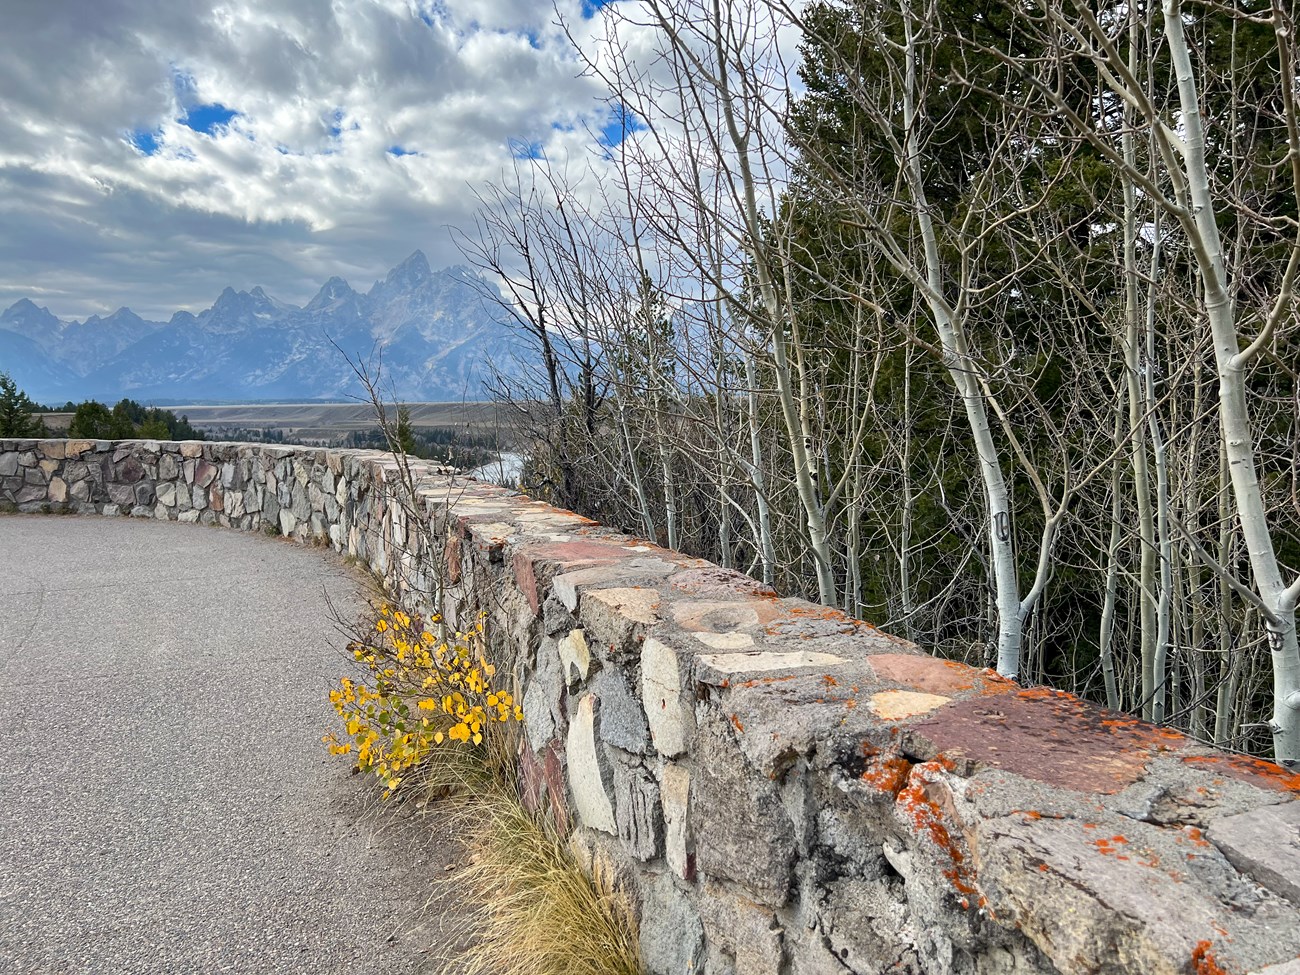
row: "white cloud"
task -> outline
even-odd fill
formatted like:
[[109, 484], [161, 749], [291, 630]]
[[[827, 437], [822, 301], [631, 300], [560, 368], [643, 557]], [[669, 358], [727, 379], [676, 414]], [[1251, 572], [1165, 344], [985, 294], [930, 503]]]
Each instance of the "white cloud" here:
[[[305, 301], [324, 278], [340, 272], [360, 289], [418, 246], [437, 264], [460, 260], [445, 228], [469, 220], [473, 186], [496, 175], [509, 161], [509, 140], [572, 144], [575, 134], [552, 128], [554, 122], [599, 128], [604, 114], [595, 83], [581, 77], [549, 4], [526, 0], [338, 0], [329, 6], [314, 0], [46, 0], [8, 5], [0, 52], [0, 84], [6, 110], [0, 114], [0, 307], [24, 295], [38, 295], [57, 315], [78, 317], [128, 304], [146, 317], [205, 307], [226, 284], [246, 289], [258, 283], [285, 300]], [[217, 103], [239, 114], [207, 134], [183, 125], [187, 112]], [[563, 13], [583, 31], [580, 0], [564, 0]]]

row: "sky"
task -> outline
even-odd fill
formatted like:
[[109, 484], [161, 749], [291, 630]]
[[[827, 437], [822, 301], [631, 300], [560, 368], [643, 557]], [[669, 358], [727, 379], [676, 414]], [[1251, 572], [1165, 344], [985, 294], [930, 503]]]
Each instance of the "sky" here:
[[618, 138], [618, 123], [596, 82], [584, 77], [557, 20], [562, 17], [580, 42], [600, 30], [597, 0], [454, 0], [19, 0], [5, 5], [0, 51], [0, 309], [25, 296], [66, 319], [108, 313], [125, 304], [145, 318], [166, 319], [174, 310], [202, 311], [228, 285], [245, 290], [260, 285], [279, 299], [303, 304], [333, 274], [362, 290], [419, 247], [435, 268], [463, 262], [448, 228], [471, 224], [474, 190], [500, 174], [515, 154], [599, 153], [599, 141]]

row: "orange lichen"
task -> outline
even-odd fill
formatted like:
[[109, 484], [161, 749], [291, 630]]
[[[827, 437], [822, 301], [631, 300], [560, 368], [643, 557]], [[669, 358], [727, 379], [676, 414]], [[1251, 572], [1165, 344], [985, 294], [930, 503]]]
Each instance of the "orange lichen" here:
[[1232, 975], [1229, 971], [1221, 966], [1217, 961], [1212, 951], [1213, 943], [1207, 939], [1198, 942], [1193, 950], [1191, 958], [1192, 968], [1194, 975]]
[[793, 680], [799, 675], [787, 675], [785, 676], [775, 677], [753, 678], [740, 683], [738, 686], [744, 688], [752, 688], [761, 685], [766, 685]]
[[838, 682], [834, 676], [828, 674], [823, 676], [822, 681], [828, 686], [833, 687], [838, 685]]
[[1183, 759], [1185, 764], [1206, 769], [1219, 769], [1236, 778], [1280, 791], [1300, 793], [1300, 774], [1292, 773], [1271, 762], [1242, 756], [1225, 754], [1190, 756]]
[[730, 720], [734, 727], [740, 732], [744, 733], [744, 727], [737, 714], [731, 714]]
[[1189, 843], [1199, 848], [1204, 849], [1208, 848], [1212, 845], [1204, 838], [1202, 831], [1199, 828], [1188, 825], [1175, 835], [1175, 842]]
[[889, 756], [872, 760], [861, 775], [861, 780], [870, 787], [895, 797], [901, 792], [906, 783], [913, 764], [901, 756]]
[[1017, 696], [1025, 700], [1064, 700], [1073, 703], [1081, 703], [1078, 698], [1065, 692], [1046, 687], [1034, 687], [1019, 691]]
[[[927, 838], [946, 855], [952, 867], [941, 872], [959, 895], [978, 894], [978, 887], [964, 851], [954, 840], [946, 825], [944, 813], [938, 802], [929, 796], [929, 786], [940, 781], [939, 777], [942, 772], [951, 770], [952, 762], [941, 758], [912, 766], [907, 784], [898, 794], [895, 805], [896, 810], [917, 836]], [[978, 899], [978, 906], [983, 909], [987, 904], [982, 894]], [[969, 898], [960, 897], [963, 907], [969, 907]]]

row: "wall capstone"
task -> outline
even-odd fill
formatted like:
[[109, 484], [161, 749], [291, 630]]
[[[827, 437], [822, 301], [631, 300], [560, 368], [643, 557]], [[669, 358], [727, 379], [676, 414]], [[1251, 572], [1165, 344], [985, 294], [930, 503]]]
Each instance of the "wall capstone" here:
[[402, 497], [396, 462], [386, 453], [251, 444], [0, 440], [0, 508], [173, 520], [277, 533], [327, 544], [373, 568], [408, 608], [427, 611], [429, 586], [442, 579], [441, 609], [460, 626], [484, 611], [493, 654], [513, 674], [528, 716], [520, 745], [521, 793], [532, 808], [549, 810], [585, 862], [616, 878], [639, 914], [644, 964], [649, 975], [839, 975], [843, 973], [1141, 973], [1145, 975], [1296, 975], [1300, 962], [1300, 778], [1266, 762], [1231, 755], [1054, 690], [1018, 687], [992, 673], [937, 659], [860, 621], [799, 599], [783, 599], [750, 578], [623, 535], [526, 497], [415, 463], [415, 504]]

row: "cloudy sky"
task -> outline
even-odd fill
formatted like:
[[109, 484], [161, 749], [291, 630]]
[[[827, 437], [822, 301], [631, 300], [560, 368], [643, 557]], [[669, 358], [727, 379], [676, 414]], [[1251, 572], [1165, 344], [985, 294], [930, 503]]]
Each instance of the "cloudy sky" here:
[[[340, 274], [361, 291], [418, 246], [436, 267], [461, 260], [446, 227], [466, 224], [472, 211], [471, 189], [499, 174], [515, 152], [592, 152], [616, 131], [599, 88], [582, 77], [548, 0], [21, 0], [6, 4], [0, 56], [0, 308], [27, 296], [62, 317], [82, 317], [128, 305], [144, 317], [164, 318], [177, 309], [202, 310], [227, 284], [243, 290], [261, 284], [274, 296], [301, 304], [331, 275]], [[598, 29], [600, 0], [559, 0], [557, 9], [580, 37]]]

